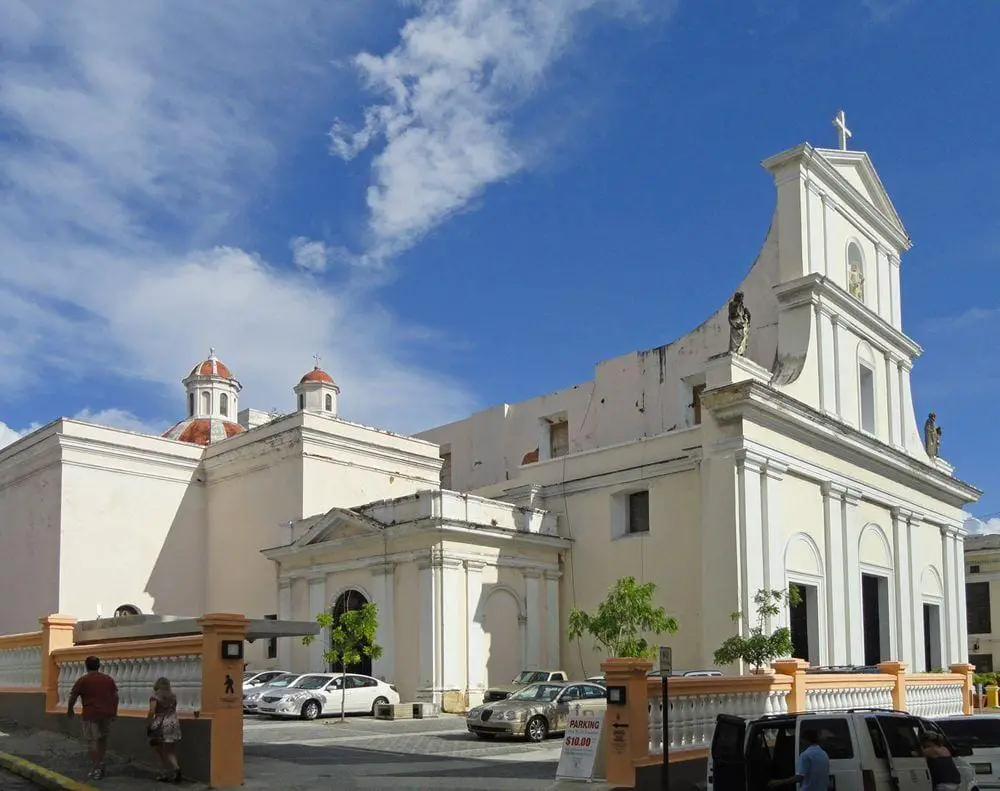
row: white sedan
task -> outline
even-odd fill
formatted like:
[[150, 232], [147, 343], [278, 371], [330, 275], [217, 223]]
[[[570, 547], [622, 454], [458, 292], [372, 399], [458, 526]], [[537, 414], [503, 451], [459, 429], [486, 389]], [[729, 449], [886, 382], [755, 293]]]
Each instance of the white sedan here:
[[275, 717], [293, 717], [312, 720], [318, 717], [340, 714], [343, 700], [345, 713], [374, 713], [377, 705], [398, 704], [401, 699], [395, 686], [375, 678], [358, 674], [311, 674], [297, 682], [294, 688], [268, 690], [259, 700], [258, 713]]

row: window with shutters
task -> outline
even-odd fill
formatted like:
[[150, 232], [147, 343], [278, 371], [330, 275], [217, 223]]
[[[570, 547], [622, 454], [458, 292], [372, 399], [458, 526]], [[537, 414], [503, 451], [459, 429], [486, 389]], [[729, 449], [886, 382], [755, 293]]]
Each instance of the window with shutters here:
[[648, 533], [650, 528], [649, 511], [649, 492], [647, 490], [632, 493], [628, 495], [628, 515], [627, 532], [631, 534]]
[[978, 634], [983, 635], [991, 633], [990, 582], [985, 582], [966, 583], [967, 628], [969, 634]]

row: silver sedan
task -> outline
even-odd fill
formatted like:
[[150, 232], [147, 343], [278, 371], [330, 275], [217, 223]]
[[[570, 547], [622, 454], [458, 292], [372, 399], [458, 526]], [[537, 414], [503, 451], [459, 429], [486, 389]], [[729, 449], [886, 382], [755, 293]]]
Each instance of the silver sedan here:
[[499, 736], [523, 737], [532, 742], [541, 742], [551, 734], [565, 732], [570, 715], [604, 711], [606, 707], [606, 690], [602, 686], [588, 682], [535, 683], [515, 693], [506, 699], [473, 708], [467, 713], [467, 729], [481, 738], [489, 739]]

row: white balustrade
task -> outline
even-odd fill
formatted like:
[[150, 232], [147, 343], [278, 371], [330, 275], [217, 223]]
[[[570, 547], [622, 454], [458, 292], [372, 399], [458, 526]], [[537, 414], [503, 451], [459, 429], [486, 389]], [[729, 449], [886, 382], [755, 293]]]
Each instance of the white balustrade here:
[[964, 685], [958, 681], [943, 681], [933, 684], [907, 682], [906, 687], [907, 708], [913, 715], [929, 718], [962, 714], [964, 710]]
[[13, 648], [0, 648], [0, 688], [23, 689], [40, 689], [42, 672], [41, 646], [28, 646]]
[[[119, 705], [121, 709], [147, 709], [154, 682], [161, 677], [167, 678], [178, 701], [178, 710], [182, 712], [199, 710], [201, 706], [202, 658], [199, 654], [154, 657], [126, 658], [102, 658], [101, 671], [111, 676], [116, 682], [119, 692]], [[84, 661], [64, 661], [57, 657], [57, 664], [59, 668], [58, 691], [60, 708], [66, 707], [71, 690], [76, 680], [86, 673]]]
[[[692, 695], [683, 695], [669, 698], [667, 733], [671, 750], [705, 749], [710, 746], [718, 714], [728, 714], [748, 717], [787, 713], [787, 689], [776, 688], [759, 690]], [[663, 706], [662, 695], [648, 696], [649, 731], [650, 737], [649, 754], [663, 754]]]
[[809, 687], [806, 692], [806, 711], [832, 711], [849, 709], [868, 708], [893, 709], [893, 686], [836, 687]]

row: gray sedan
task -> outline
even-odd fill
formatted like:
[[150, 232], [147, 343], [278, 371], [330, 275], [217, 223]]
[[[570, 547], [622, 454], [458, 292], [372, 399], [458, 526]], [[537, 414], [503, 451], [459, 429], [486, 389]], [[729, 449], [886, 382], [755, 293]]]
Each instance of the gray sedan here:
[[506, 699], [473, 708], [467, 714], [467, 729], [481, 738], [490, 739], [499, 735], [521, 737], [533, 742], [541, 742], [551, 734], [565, 732], [570, 715], [604, 711], [606, 707], [606, 690], [602, 686], [587, 682], [533, 684], [515, 693]]

